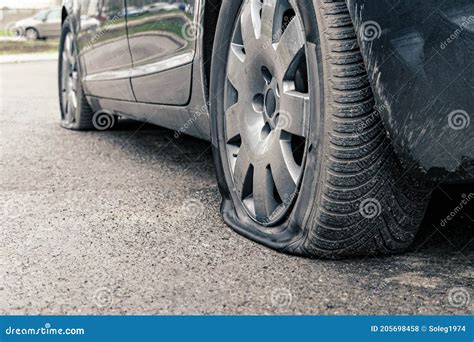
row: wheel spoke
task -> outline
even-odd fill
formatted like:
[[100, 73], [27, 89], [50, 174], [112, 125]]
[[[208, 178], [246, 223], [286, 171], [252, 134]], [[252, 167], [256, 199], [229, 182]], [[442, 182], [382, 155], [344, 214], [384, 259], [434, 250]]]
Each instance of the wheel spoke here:
[[245, 7], [241, 15], [240, 22], [242, 37], [243, 42], [246, 49], [250, 49], [253, 45], [254, 47], [256, 39], [259, 39], [261, 31], [261, 20], [259, 16], [261, 6], [260, 1], [250, 0], [250, 4]]
[[280, 100], [280, 113], [278, 124], [279, 128], [289, 133], [302, 137], [306, 137], [306, 124], [305, 120], [309, 111], [309, 95], [292, 90], [282, 92]]
[[78, 88], [78, 73], [77, 71], [73, 71], [72, 76], [72, 91], [76, 93]]
[[68, 122], [72, 122], [73, 112], [71, 100], [70, 96], [67, 97], [66, 112], [66, 119]]
[[62, 94], [63, 96], [63, 108], [64, 112], [67, 112], [68, 108], [68, 106], [67, 108], [69, 102], [70, 96], [70, 92], [66, 89], [65, 89]]
[[67, 116], [68, 106], [68, 96], [65, 90], [62, 93], [62, 116], [66, 117]]
[[305, 45], [305, 36], [303, 28], [299, 20], [297, 21], [295, 17], [289, 24], [283, 34], [282, 34], [277, 46], [276, 52], [280, 70], [287, 71], [293, 61], [297, 55]]
[[253, 196], [254, 202], [255, 212], [257, 219], [262, 220], [268, 219], [277, 207], [278, 205], [273, 193], [274, 183], [271, 170], [268, 168], [264, 167], [264, 164], [260, 164], [259, 166], [255, 168], [254, 174], [253, 187]]
[[293, 196], [297, 188], [297, 184], [300, 171], [300, 167], [296, 163], [292, 157], [290, 142], [282, 141], [279, 149], [275, 149], [275, 156], [272, 160], [271, 164], [272, 174], [273, 174], [276, 188], [282, 200], [287, 201]]
[[[64, 112], [67, 112], [68, 108], [67, 106], [69, 101], [71, 89], [70, 90], [69, 77], [69, 73], [68, 68], [62, 68], [64, 69], [62, 77], [62, 96], [63, 108]], [[63, 64], [67, 65], [66, 61]]]
[[72, 57], [71, 48], [71, 40], [70, 35], [67, 35], [64, 44], [64, 51], [66, 55], [67, 58], [65, 59], [70, 63], [71, 61], [71, 55]]
[[69, 95], [69, 98], [68, 102], [71, 103], [71, 106], [74, 111], [77, 107], [77, 99], [74, 92], [72, 90]]
[[243, 199], [247, 192], [247, 189], [249, 185], [249, 177], [252, 177], [251, 172], [252, 174], [252, 166], [250, 158], [244, 145], [243, 144], [238, 153], [237, 158], [235, 162], [234, 175], [233, 173], [235, 189], [241, 199]]
[[67, 78], [67, 77], [69, 74], [69, 58], [66, 52], [67, 51], [63, 51], [62, 56], [62, 69], [63, 77]]
[[62, 68], [63, 68], [62, 72], [62, 76], [63, 88], [66, 88], [67, 84], [67, 81], [69, 77], [70, 71], [71, 73], [70, 69], [69, 58], [66, 52], [67, 51], [63, 51], [62, 58]]
[[240, 123], [239, 116], [242, 115], [241, 108], [239, 104], [240, 103], [237, 103], [228, 108], [225, 114], [226, 118], [226, 129], [227, 139], [226, 143], [237, 137], [240, 133]]
[[229, 80], [235, 88], [239, 91], [239, 86], [241, 82], [241, 77], [244, 72], [244, 66], [245, 56], [242, 51], [242, 46], [237, 44], [232, 44], [229, 54], [229, 57], [227, 71], [227, 75]]
[[76, 66], [76, 59], [75, 59], [73, 46], [72, 39], [71, 40], [70, 53], [70, 57], [71, 69], [74, 70]]
[[61, 84], [63, 92], [67, 92], [68, 88], [69, 69], [68, 66], [67, 62], [64, 60], [63, 59], [62, 72], [62, 76], [61, 80], [62, 84]]
[[262, 11], [261, 26], [261, 35], [267, 40], [271, 43], [275, 37], [273, 37], [273, 31], [274, 21], [277, 3], [277, 0], [266, 0], [263, 5]]

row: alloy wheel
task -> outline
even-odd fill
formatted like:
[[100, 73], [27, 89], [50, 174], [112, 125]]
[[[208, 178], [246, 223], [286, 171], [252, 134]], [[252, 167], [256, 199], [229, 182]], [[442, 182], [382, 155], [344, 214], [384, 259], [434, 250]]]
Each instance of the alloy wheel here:
[[243, 4], [233, 32], [228, 56], [224, 102], [225, 112], [224, 116], [225, 138], [228, 164], [233, 181], [234, 192], [251, 218], [264, 226], [274, 225], [287, 215], [297, 196], [305, 164], [309, 116], [309, 99], [305, 33], [301, 19], [298, 15], [293, 1], [283, 0], [248, 0]]
[[28, 28], [25, 33], [25, 37], [29, 40], [37, 40], [38, 38], [38, 33], [35, 29], [31, 28]]
[[78, 81], [78, 68], [76, 56], [74, 52], [73, 40], [73, 36], [70, 31], [65, 37], [64, 46], [62, 54], [62, 77], [61, 82], [63, 114], [63, 119], [66, 123], [70, 124], [75, 121], [75, 115], [78, 105], [77, 101]]

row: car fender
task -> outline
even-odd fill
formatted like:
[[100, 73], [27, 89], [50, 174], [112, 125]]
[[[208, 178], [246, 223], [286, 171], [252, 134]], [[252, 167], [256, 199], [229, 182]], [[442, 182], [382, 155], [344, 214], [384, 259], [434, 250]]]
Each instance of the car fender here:
[[396, 5], [386, 1], [372, 0], [348, 0], [349, 9], [355, 26], [362, 53], [376, 101], [376, 115], [380, 114], [397, 153], [406, 170], [417, 176], [433, 179], [450, 179], [464, 181], [472, 181], [473, 176], [469, 174], [473, 167], [474, 151], [472, 144], [474, 133], [472, 126], [474, 103], [474, 66], [471, 59], [474, 54], [474, 3], [470, 0], [462, 0], [441, 4], [434, 0], [399, 1]]

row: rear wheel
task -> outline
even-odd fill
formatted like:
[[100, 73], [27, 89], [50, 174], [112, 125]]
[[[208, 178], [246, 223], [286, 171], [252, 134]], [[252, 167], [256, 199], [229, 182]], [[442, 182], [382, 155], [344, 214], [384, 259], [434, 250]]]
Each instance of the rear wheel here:
[[70, 19], [66, 19], [63, 26], [60, 42], [59, 69], [58, 71], [59, 79], [59, 94], [61, 114], [61, 126], [68, 129], [75, 130], [86, 130], [94, 128], [93, 120], [94, 114], [85, 97], [82, 88], [80, 73], [80, 69], [74, 36], [71, 29]]
[[[223, 198], [222, 212], [227, 223], [242, 234], [275, 249], [307, 256], [337, 257], [403, 251], [412, 242], [429, 198], [429, 193], [417, 187], [403, 172], [395, 156], [380, 119], [374, 108], [374, 100], [345, 1], [248, 0], [223, 2], [218, 24], [211, 77], [211, 107], [214, 153], [220, 188]], [[227, 25], [231, 19], [235, 25]]]

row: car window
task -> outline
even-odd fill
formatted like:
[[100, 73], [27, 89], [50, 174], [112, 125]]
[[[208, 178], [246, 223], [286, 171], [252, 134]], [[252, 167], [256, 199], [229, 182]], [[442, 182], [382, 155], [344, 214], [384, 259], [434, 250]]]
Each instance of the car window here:
[[48, 21], [52, 21], [61, 19], [61, 10], [52, 10], [48, 15], [47, 19]]
[[42, 11], [44, 12], [41, 12], [34, 16], [35, 19], [40, 20], [45, 20], [48, 15], [51, 12], [47, 11]]

